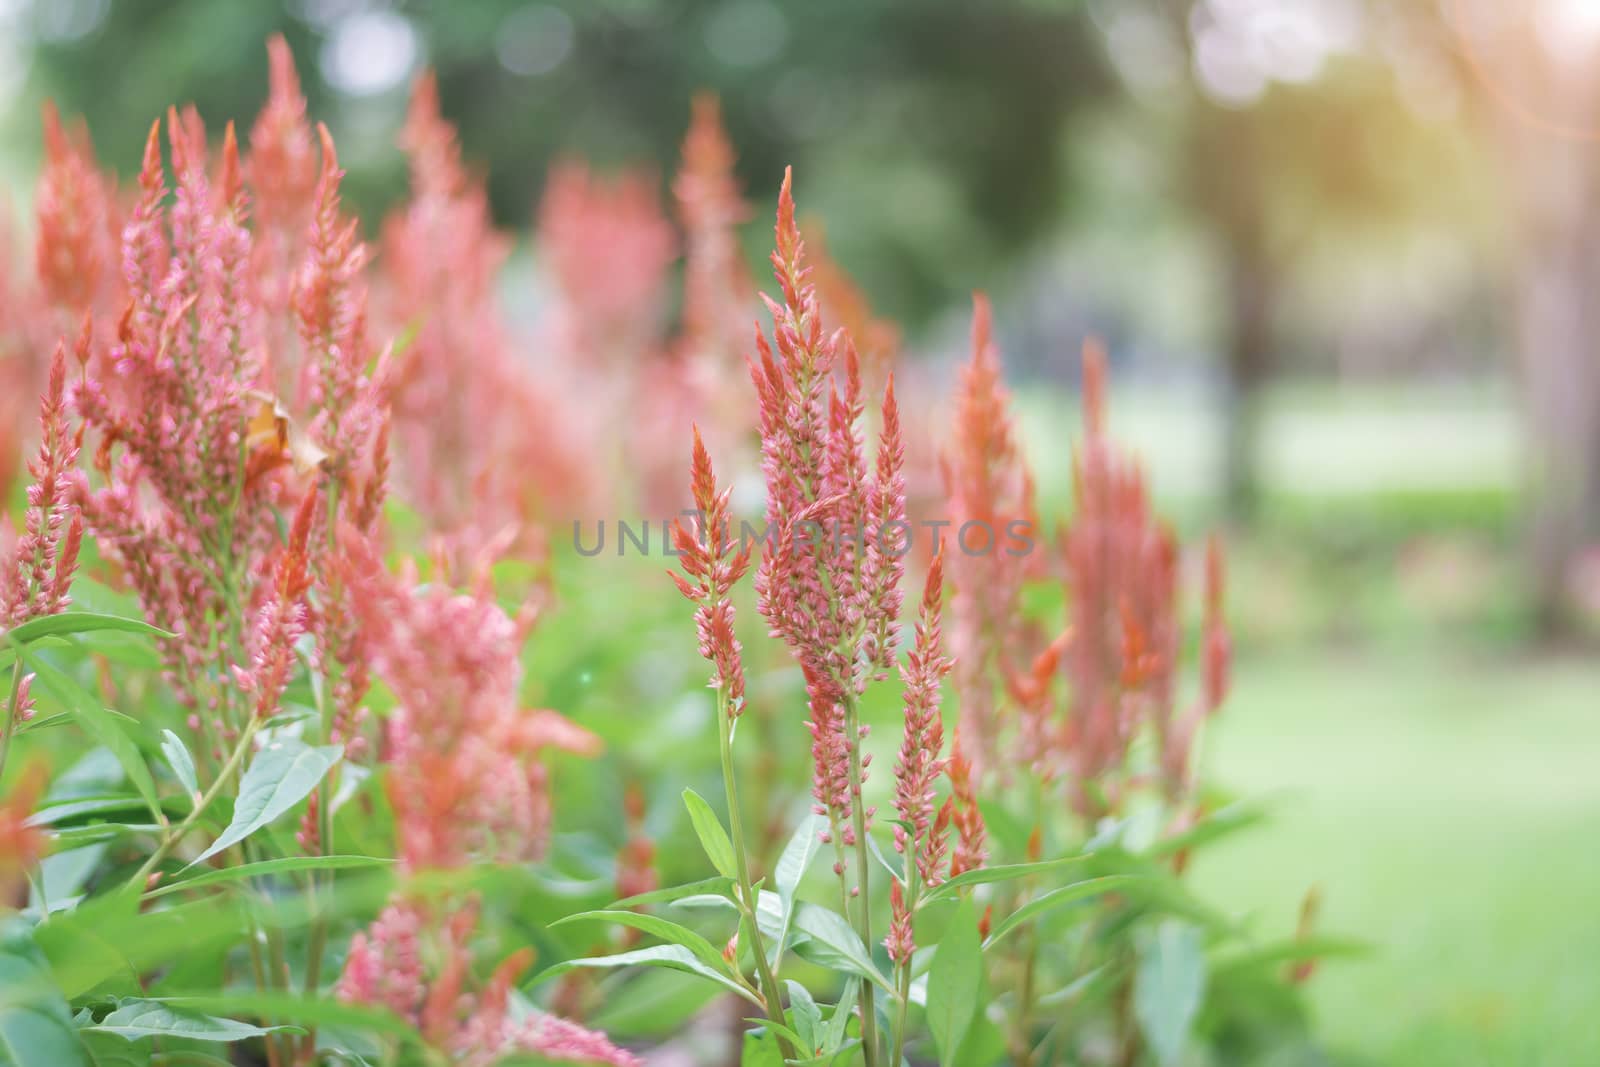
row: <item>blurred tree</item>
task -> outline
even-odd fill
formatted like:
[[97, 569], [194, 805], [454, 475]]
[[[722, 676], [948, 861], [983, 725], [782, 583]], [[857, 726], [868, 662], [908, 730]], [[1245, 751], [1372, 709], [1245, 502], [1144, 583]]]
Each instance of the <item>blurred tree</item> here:
[[[1177, 138], [1171, 167], [1175, 188], [1193, 221], [1209, 234], [1222, 299], [1219, 342], [1226, 386], [1222, 449], [1224, 498], [1231, 518], [1246, 522], [1255, 516], [1261, 392], [1291, 341], [1283, 305], [1310, 261], [1332, 247], [1371, 253], [1372, 235], [1392, 233], [1438, 213], [1442, 198], [1435, 176], [1449, 155], [1439, 139], [1398, 97], [1387, 69], [1317, 4], [1297, 9], [1302, 21], [1284, 21], [1284, 8], [1268, 0], [1118, 0], [1098, 18], [1114, 54], [1123, 48], [1119, 70], [1135, 85], [1149, 74], [1129, 66], [1165, 54], [1174, 76], [1163, 80], [1157, 99], [1176, 113]], [[1127, 41], [1143, 37], [1146, 46], [1130, 51]]]
[[1600, 248], [1600, 34], [1600, 8], [1573, 0], [1547, 0], [1511, 5], [1438, 1], [1413, 14], [1414, 37], [1431, 30], [1433, 46], [1449, 57], [1473, 99], [1478, 120], [1503, 175], [1511, 234], [1510, 302], [1514, 316], [1512, 340], [1523, 385], [1532, 496], [1529, 542], [1538, 617], [1547, 634], [1567, 629], [1573, 621], [1572, 591], [1583, 555], [1600, 537]]
[[[976, 6], [959, 0], [782, 4], [767, 0], [476, 0], [469, 2], [314, 0], [241, 4], [196, 0], [36, 0], [19, 20], [32, 39], [27, 104], [52, 95], [65, 113], [84, 113], [104, 159], [130, 174], [150, 120], [174, 100], [193, 100], [211, 118], [252, 116], [266, 93], [264, 38], [284, 31], [295, 50], [314, 112], [330, 121], [352, 175], [348, 193], [369, 221], [399, 193], [404, 174], [391, 143], [408, 77], [425, 62], [437, 68], [446, 116], [459, 123], [466, 154], [487, 169], [494, 210], [504, 226], [524, 226], [552, 158], [583, 154], [604, 166], [644, 162], [670, 174], [696, 89], [720, 93], [746, 186], [757, 200], [774, 196], [783, 165], [795, 163], [806, 209], [829, 219], [833, 248], [891, 312], [913, 320], [964, 296], [984, 270], [1045, 232], [1062, 207], [1061, 136], [1070, 112], [1103, 96], [1112, 87], [1077, 5], [1005, 0]], [[916, 186], [903, 191], [877, 182], [846, 189], [822, 176], [841, 157]], [[919, 202], [949, 206], [948, 211], [916, 211]]]

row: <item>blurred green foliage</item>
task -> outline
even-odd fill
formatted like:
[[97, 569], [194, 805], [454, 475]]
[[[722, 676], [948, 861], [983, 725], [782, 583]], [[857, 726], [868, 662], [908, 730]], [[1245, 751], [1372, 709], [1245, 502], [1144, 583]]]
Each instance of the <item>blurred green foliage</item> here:
[[[976, 285], [1046, 232], [1041, 223], [1060, 214], [1066, 189], [1059, 140], [1072, 114], [1113, 89], [1092, 29], [1071, 4], [934, 2], [773, 4], [758, 0], [583, 0], [373, 4], [324, 0], [220, 4], [205, 0], [122, 0], [107, 7], [87, 0], [42, 0], [17, 21], [32, 30], [32, 69], [11, 121], [18, 144], [37, 146], [36, 104], [53, 97], [65, 113], [84, 113], [103, 159], [131, 175], [150, 121], [173, 100], [192, 100], [211, 121], [253, 116], [266, 96], [266, 36], [281, 31], [295, 50], [313, 116], [329, 121], [351, 174], [346, 193], [370, 225], [403, 191], [403, 162], [392, 146], [410, 73], [425, 64], [437, 70], [445, 115], [458, 124], [467, 156], [487, 173], [495, 215], [506, 228], [525, 228], [551, 161], [576, 154], [608, 167], [643, 163], [670, 177], [695, 91], [719, 93], [746, 188], [757, 203], [770, 201], [786, 163], [796, 167], [801, 195], [814, 210], [857, 202], [830, 219], [829, 239], [839, 256], [862, 274], [890, 311], [916, 319]], [[340, 94], [326, 75], [349, 19], [374, 11], [402, 17], [417, 40], [374, 39], [373, 50], [415, 48], [415, 59], [397, 85], [369, 96]], [[90, 11], [87, 32], [52, 41], [55, 4]], [[394, 57], [356, 52], [368, 74]]]

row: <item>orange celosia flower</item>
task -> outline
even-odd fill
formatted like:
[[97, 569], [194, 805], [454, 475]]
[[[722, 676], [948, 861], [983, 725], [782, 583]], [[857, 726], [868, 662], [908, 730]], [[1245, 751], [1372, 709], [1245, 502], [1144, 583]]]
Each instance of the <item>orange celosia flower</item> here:
[[49, 777], [42, 765], [34, 764], [23, 771], [8, 795], [0, 796], [0, 909], [14, 901], [29, 872], [36, 867], [46, 848], [47, 838], [44, 830], [28, 824]]
[[948, 558], [953, 585], [951, 643], [956, 662], [955, 683], [959, 698], [960, 724], [975, 774], [982, 778], [998, 767], [1000, 736], [1005, 727], [997, 684], [1011, 677], [1028, 658], [1033, 641], [1020, 609], [1020, 597], [1038, 527], [1034, 511], [1032, 478], [1021, 452], [993, 338], [990, 303], [982, 293], [975, 294], [971, 361], [963, 368], [954, 413], [951, 443], [940, 462], [948, 510], [958, 549]]
[[435, 80], [430, 73], [417, 81], [401, 140], [411, 162], [412, 198], [383, 226], [380, 290], [387, 324], [411, 339], [396, 361], [392, 396], [394, 419], [391, 435], [400, 489], [459, 563], [471, 560], [490, 544], [539, 551], [538, 519], [576, 515], [594, 490], [588, 462], [564, 412], [511, 347], [495, 287], [508, 242], [492, 228], [486, 191], [463, 167], [454, 130], [441, 116]]

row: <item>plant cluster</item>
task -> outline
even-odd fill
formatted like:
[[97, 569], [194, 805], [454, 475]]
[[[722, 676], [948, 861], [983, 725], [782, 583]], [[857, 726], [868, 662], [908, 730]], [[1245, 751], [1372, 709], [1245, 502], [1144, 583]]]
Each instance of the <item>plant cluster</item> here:
[[[1139, 465], [1108, 434], [1104, 353], [1084, 352], [1085, 435], [1074, 457], [1073, 512], [1046, 538], [982, 296], [942, 449], [923, 405], [901, 414], [897, 333], [802, 235], [787, 174], [778, 196], [769, 330], [757, 330], [736, 228], [747, 215], [713, 99], [697, 100], [674, 190], [682, 239], [644, 176], [605, 179], [572, 162], [552, 176], [536, 235], [557, 296], [529, 361], [496, 293], [506, 248], [426, 76], [418, 83], [399, 143], [411, 161], [412, 193], [369, 247], [340, 201], [342, 172], [329, 131], [310, 122], [286, 45], [272, 42], [270, 98], [242, 145], [230, 123], [214, 148], [198, 113], [174, 109], [151, 126], [137, 184], [124, 195], [96, 163], [86, 134], [47, 111], [33, 272], [0, 272], [0, 397], [40, 394], [36, 434], [0, 426], [0, 455], [29, 448], [21, 523], [0, 537], [0, 1062], [22, 1065], [643, 1063], [642, 1054], [590, 1022], [662, 969], [676, 983], [668, 1030], [684, 1030], [708, 998], [738, 1007], [733, 1057], [746, 1063], [1177, 1064], [1198, 1047], [1229, 1063], [1309, 1045], [1292, 986], [1339, 944], [1309, 936], [1262, 946], [1184, 885], [1192, 851], [1256, 817], [1202, 786], [1197, 742], [1227, 694], [1230, 659], [1220, 544], [1205, 549], [1198, 680], [1186, 691], [1180, 548], [1154, 514]], [[691, 505], [672, 531], [676, 589], [693, 603], [697, 647], [709, 665], [721, 797], [682, 790], [687, 820], [715, 873], [663, 888], [660, 822], [641, 781], [618, 785], [622, 844], [587, 867], [562, 845], [555, 767], [602, 759], [602, 738], [556, 710], [525, 707], [527, 647], [549, 623], [554, 524], [603, 495]], [[713, 472], [713, 454], [760, 470], [766, 537], [746, 540], [744, 501]], [[739, 726], [751, 722], [771, 750], [752, 828]], [[961, 534], [922, 554], [912, 540], [911, 509], [933, 499]], [[774, 783], [801, 746], [810, 749], [810, 804], [788, 809]], [[898, 720], [891, 767], [874, 766], [871, 723]], [[1027, 532], [1028, 553], [968, 541], [967, 529]], [[682, 249], [683, 308], [670, 324], [666, 292]], [[752, 602], [770, 641], [740, 639]], [[674, 457], [692, 435], [688, 501]]]

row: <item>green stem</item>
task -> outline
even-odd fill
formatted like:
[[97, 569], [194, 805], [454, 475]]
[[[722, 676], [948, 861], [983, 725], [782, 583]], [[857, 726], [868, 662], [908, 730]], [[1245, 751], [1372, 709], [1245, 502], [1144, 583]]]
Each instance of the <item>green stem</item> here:
[[[752, 950], [768, 1019], [779, 1026], [786, 1026], [782, 999], [768, 960], [757, 917], [759, 903], [750, 878], [732, 756], [733, 720], [725, 691], [718, 690], [718, 726], [722, 769], [741, 900], [741, 907], [749, 924], [752, 941]], [[779, 1037], [785, 1059], [796, 1058], [796, 1053], [787, 1040]]]
[[177, 828], [166, 835], [144, 864], [131, 879], [129, 884], [142, 888], [147, 878], [191, 829], [232, 778], [247, 754], [259, 726], [258, 721], [252, 720], [245, 728], [232, 752], [212, 783]]
[[[327, 919], [318, 911], [309, 934], [304, 980], [305, 995], [315, 997], [319, 989], [322, 959], [327, 943]], [[318, 802], [318, 847], [322, 855], [331, 855], [333, 830], [332, 803], [337, 787], [338, 764], [334, 765], [325, 781], [314, 794]], [[324, 648], [322, 658], [324, 673], [318, 701], [322, 745], [331, 744], [334, 711], [332, 704], [338, 666], [329, 648]], [[340, 498], [338, 480], [334, 478], [328, 488], [327, 547], [331, 560], [334, 550]], [[313, 899], [320, 902], [325, 887], [331, 890], [333, 876], [330, 871], [324, 879], [312, 871], [310, 881]], [[309, 1027], [302, 1041], [303, 1051], [308, 1060], [315, 1050], [316, 1027]]]
[[[866, 951], [871, 954], [873, 942], [871, 934], [869, 881], [870, 870], [862, 784], [863, 777], [860, 750], [860, 726], [858, 709], [853, 695], [846, 694], [844, 701], [846, 712], [846, 740], [849, 757], [849, 784], [851, 792], [853, 827], [856, 839], [854, 847], [856, 855], [859, 904], [857, 911], [856, 929]], [[863, 1052], [865, 1067], [875, 1067], [877, 1060], [877, 1034], [874, 986], [869, 982], [862, 982], [861, 1009]]]
[[891, 1065], [899, 1065], [902, 1061], [905, 1033], [907, 1025], [908, 1008], [911, 978], [909, 958], [897, 967], [897, 981], [898, 1001], [897, 1012], [891, 1042]]
[[12, 671], [12, 678], [9, 697], [7, 701], [3, 728], [0, 728], [0, 780], [3, 780], [4, 769], [14, 731], [17, 725], [17, 706], [21, 690], [23, 663], [19, 647]]

